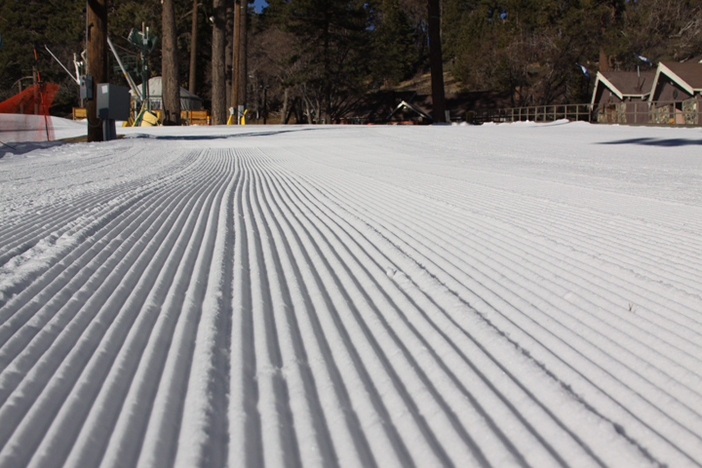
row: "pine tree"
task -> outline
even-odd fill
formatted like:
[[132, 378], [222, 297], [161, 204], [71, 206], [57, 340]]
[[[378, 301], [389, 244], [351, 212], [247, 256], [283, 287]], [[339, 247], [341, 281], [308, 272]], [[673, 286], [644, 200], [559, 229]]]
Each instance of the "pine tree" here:
[[199, 4], [198, 0], [193, 0], [193, 5], [191, 15], [191, 26], [190, 49], [189, 76], [189, 82], [188, 91], [194, 94], [196, 93], [197, 79], [197, 72], [196, 74], [197, 67], [198, 45], [198, 8]]
[[372, 74], [375, 79], [385, 84], [393, 85], [412, 76], [417, 70], [419, 59], [416, 53], [414, 30], [407, 13], [400, 7], [399, 0], [383, 0], [377, 14], [378, 18], [373, 33], [373, 49]]
[[[5, 99], [18, 92], [20, 87], [31, 85], [33, 69], [37, 66], [43, 80], [58, 83], [68, 82], [68, 77], [58, 64], [53, 63], [51, 57], [44, 50], [45, 43], [66, 62], [73, 57], [69, 49], [78, 50], [85, 38], [85, 0], [65, 0], [59, 5], [54, 2], [35, 0], [0, 1], [0, 34], [3, 38], [3, 46], [0, 50], [0, 98]], [[62, 44], [70, 44], [65, 54], [55, 46]], [[34, 62], [34, 48], [38, 51], [39, 63]]]
[[225, 0], [213, 0], [213, 7], [212, 60], [211, 64], [212, 70], [212, 106], [211, 115], [213, 124], [220, 125], [226, 123], [226, 109], [225, 49], [226, 13]]
[[441, 11], [440, 0], [428, 0], [428, 24], [430, 47], [431, 80], [432, 98], [432, 115], [434, 123], [441, 123], [446, 122], [445, 111], [445, 98], [443, 70], [443, 57], [441, 47], [440, 18]]
[[302, 95], [309, 115], [314, 112], [317, 122], [330, 122], [343, 108], [350, 98], [361, 93], [366, 85], [369, 73], [367, 59], [369, 51], [370, 40], [367, 28], [368, 12], [363, 1], [313, 0], [291, 0], [287, 2], [278, 2], [276, 8], [278, 12], [278, 24], [286, 30], [291, 32], [298, 38], [297, 53], [293, 60], [302, 65], [293, 80], [300, 84], [303, 89]]
[[163, 122], [167, 125], [176, 125], [180, 124], [180, 94], [179, 71], [177, 48], [177, 39], [175, 15], [175, 10], [173, 0], [163, 0], [162, 9], [162, 87], [163, 111]]

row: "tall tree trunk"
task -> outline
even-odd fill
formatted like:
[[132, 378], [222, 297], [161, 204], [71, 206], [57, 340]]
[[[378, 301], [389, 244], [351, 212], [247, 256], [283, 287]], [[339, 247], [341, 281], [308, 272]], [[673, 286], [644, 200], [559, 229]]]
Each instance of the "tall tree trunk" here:
[[239, 29], [241, 49], [239, 53], [239, 101], [245, 108], [248, 104], [247, 100], [248, 82], [249, 73], [248, 64], [246, 60], [247, 41], [246, 28], [246, 23], [249, 5], [247, 0], [241, 0], [241, 7], [239, 11], [241, 12]]
[[313, 124], [314, 122], [312, 115], [312, 107], [309, 98], [305, 97], [305, 103], [307, 118], [307, 123], [309, 124]]
[[428, 0], [428, 19], [430, 58], [432, 96], [432, 115], [434, 123], [441, 123], [446, 121], [445, 114], [445, 100], [443, 76], [443, 62], [441, 48], [441, 21], [440, 17], [441, 11], [440, 4], [440, 0]]
[[242, 0], [234, 0], [234, 20], [232, 42], [232, 77], [231, 104], [236, 115], [239, 104], [240, 106], [239, 85], [240, 76], [239, 72], [241, 48], [240, 39], [241, 39], [240, 30], [241, 29], [240, 18], [241, 6]]
[[177, 53], [177, 40], [174, 3], [174, 0], [163, 0], [162, 9], [162, 29], [163, 33], [162, 46], [162, 77], [163, 123], [166, 125], [180, 125], [180, 95], [179, 72]]
[[303, 99], [300, 97], [296, 97], [293, 101], [293, 108], [292, 110], [295, 114], [295, 124], [304, 123], [305, 119], [303, 104]]
[[240, 106], [246, 106], [247, 69], [246, 56], [246, 33], [247, 11], [248, 5], [247, 0], [235, 0], [235, 17], [233, 57], [232, 103], [235, 110]]
[[212, 45], [212, 123], [215, 125], [221, 125], [226, 123], [225, 59], [225, 35], [226, 19], [225, 0], [213, 0], [214, 18]]
[[86, 108], [88, 124], [88, 141], [103, 141], [103, 134], [102, 121], [97, 116], [97, 84], [108, 82], [107, 35], [108, 18], [107, 11], [107, 0], [88, 0], [88, 22], [89, 26], [87, 51], [88, 59], [88, 73], [93, 79], [93, 98], [87, 102]]
[[284, 125], [288, 123], [288, 119], [289, 97], [289, 89], [284, 87], [283, 106], [282, 104], [281, 119], [280, 124]]
[[332, 124], [332, 96], [331, 92], [327, 92], [324, 97], [324, 99], [321, 104], [320, 109], [322, 121], [321, 123], [328, 124]]
[[226, 0], [226, 25], [225, 40], [226, 44], [225, 51], [225, 74], [226, 82], [225, 86], [227, 106], [231, 106], [233, 101], [232, 90], [234, 77], [233, 76], [233, 51], [235, 43], [234, 37], [235, 23], [235, 0]]
[[194, 0], [193, 3], [192, 17], [191, 40], [189, 78], [189, 92], [196, 94], [196, 75], [197, 53], [198, 20], [198, 0]]
[[599, 58], [599, 71], [605, 72], [610, 71], [609, 61], [609, 57], [605, 50], [604, 46], [600, 45]]

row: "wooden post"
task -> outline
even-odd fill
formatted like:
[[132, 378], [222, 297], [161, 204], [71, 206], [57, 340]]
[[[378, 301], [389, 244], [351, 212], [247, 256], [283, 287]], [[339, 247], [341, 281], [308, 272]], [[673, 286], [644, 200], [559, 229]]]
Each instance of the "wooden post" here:
[[87, 0], [88, 30], [87, 34], [88, 38], [87, 50], [88, 64], [87, 74], [93, 77], [93, 99], [87, 101], [88, 142], [103, 141], [103, 134], [102, 121], [97, 116], [97, 83], [106, 83], [108, 79], [107, 44], [107, 21], [108, 21], [106, 0]]

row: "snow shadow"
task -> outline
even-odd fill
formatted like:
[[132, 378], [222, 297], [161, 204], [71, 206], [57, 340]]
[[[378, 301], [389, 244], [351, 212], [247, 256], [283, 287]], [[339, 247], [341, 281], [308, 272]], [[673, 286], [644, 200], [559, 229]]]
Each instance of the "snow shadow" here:
[[1, 139], [0, 140], [0, 160], [4, 158], [5, 155], [19, 155], [28, 153], [37, 149], [41, 149], [65, 144], [66, 143], [61, 141], [39, 142], [7, 142]]
[[626, 144], [635, 144], [649, 146], [669, 147], [692, 146], [702, 146], [702, 139], [685, 139], [681, 138], [661, 139], [646, 137], [648, 138], [636, 138], [598, 143], [601, 144], [611, 145]]
[[239, 133], [234, 133], [202, 134], [198, 135], [194, 134], [175, 134], [167, 135], [145, 134], [133, 134], [128, 137], [135, 138], [142, 137], [160, 140], [190, 140], [194, 141], [201, 140], [211, 140], [235, 138], [248, 137], [259, 137], [281, 135], [279, 134], [295, 133], [307, 131], [316, 131], [323, 130], [323, 127], [307, 127], [303, 128], [284, 129], [265, 131], [255, 131]]

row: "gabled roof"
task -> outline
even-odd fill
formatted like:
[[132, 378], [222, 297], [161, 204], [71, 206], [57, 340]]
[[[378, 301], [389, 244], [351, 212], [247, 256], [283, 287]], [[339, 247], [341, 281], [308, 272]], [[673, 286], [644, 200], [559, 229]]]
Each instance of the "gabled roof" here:
[[627, 97], [638, 97], [643, 99], [652, 92], [655, 72], [641, 72], [611, 71], [603, 72], [598, 70], [595, 85], [595, 90], [592, 96], [592, 104], [595, 103], [598, 88], [601, 84], [606, 87], [622, 101]]
[[417, 107], [410, 104], [403, 100], [402, 100], [395, 109], [390, 116], [390, 119], [399, 111], [402, 109], [406, 109], [411, 111], [428, 120], [433, 120], [432, 117]]
[[[655, 76], [653, 89], [655, 90], [662, 74], [667, 77], [687, 93], [693, 95], [697, 92], [702, 92], [702, 63], [697, 60], [692, 60], [684, 63], [674, 62], [660, 62]], [[653, 100], [653, 92], [649, 98]]]

